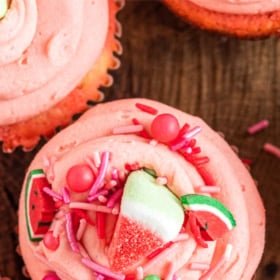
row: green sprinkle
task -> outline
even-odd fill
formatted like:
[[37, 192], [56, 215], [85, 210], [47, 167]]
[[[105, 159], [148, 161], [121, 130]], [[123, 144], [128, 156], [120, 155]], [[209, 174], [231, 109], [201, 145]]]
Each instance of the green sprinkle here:
[[144, 167], [143, 170], [147, 173], [156, 178], [157, 176], [156, 172], [154, 170], [150, 169]]
[[160, 278], [156, 275], [149, 275], [145, 277], [144, 280], [160, 280]]
[[0, 19], [1, 19], [6, 15], [8, 8], [8, 0], [0, 0]]

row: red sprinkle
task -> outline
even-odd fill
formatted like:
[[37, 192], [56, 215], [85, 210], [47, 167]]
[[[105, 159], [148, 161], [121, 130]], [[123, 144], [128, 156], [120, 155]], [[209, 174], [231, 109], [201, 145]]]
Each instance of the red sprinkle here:
[[95, 226], [95, 224], [90, 218], [83, 210], [79, 209], [72, 208], [71, 210], [81, 218], [84, 218], [87, 222], [93, 226]]
[[[144, 127], [143, 130], [137, 133], [141, 136], [141, 137], [149, 139], [151, 139], [151, 137], [148, 132]], [[135, 117], [134, 119], [133, 117], [132, 122], [134, 125], [138, 125], [141, 124]]]
[[248, 159], [241, 159], [242, 162], [248, 165], [252, 165], [252, 161]]
[[43, 243], [46, 248], [52, 251], [58, 250], [56, 249], [59, 247], [60, 241], [59, 236], [55, 237], [53, 234], [53, 231], [50, 231], [46, 233], [43, 238]]
[[97, 233], [99, 238], [101, 239], [105, 239], [105, 213], [101, 212], [96, 212], [96, 217]]
[[208, 246], [206, 242], [203, 239], [200, 232], [200, 228], [197, 223], [197, 220], [195, 216], [192, 211], [189, 211], [189, 220], [191, 232], [193, 233], [194, 238], [199, 246], [203, 247], [204, 248], [208, 248]]
[[128, 171], [133, 171], [141, 169], [140, 168], [140, 166], [138, 162], [132, 164], [126, 163], [125, 165], [125, 169]]
[[175, 243], [171, 241], [165, 244], [165, 245], [158, 249], [153, 252], [147, 256], [148, 259], [152, 259], [158, 255], [166, 249], [170, 247], [170, 246], [174, 244]]
[[56, 209], [59, 209], [63, 204], [63, 202], [61, 201], [56, 201], [54, 205]]
[[144, 104], [138, 103], [136, 103], [135, 106], [142, 111], [150, 114], [155, 115], [158, 113], [158, 110], [150, 106]]

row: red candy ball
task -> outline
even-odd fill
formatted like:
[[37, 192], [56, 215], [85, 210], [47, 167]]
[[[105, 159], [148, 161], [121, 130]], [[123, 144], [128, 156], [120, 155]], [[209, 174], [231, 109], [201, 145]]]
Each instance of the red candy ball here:
[[51, 273], [50, 274], [43, 276], [45, 277], [41, 280], [60, 280], [60, 279], [55, 273]]
[[59, 237], [54, 237], [53, 235], [53, 231], [50, 231], [48, 232], [44, 235], [43, 240], [44, 246], [50, 250], [55, 251], [59, 246], [60, 242]]
[[70, 168], [67, 173], [66, 177], [66, 181], [68, 186], [72, 191], [77, 192], [84, 192], [90, 189], [93, 184], [94, 180], [94, 175], [91, 169], [88, 165], [84, 164], [79, 164], [81, 165], [75, 165]]
[[154, 119], [151, 125], [151, 131], [153, 138], [160, 142], [167, 143], [171, 141], [175, 140], [178, 135], [180, 130], [180, 126], [178, 120], [173, 115], [169, 114], [160, 114]]

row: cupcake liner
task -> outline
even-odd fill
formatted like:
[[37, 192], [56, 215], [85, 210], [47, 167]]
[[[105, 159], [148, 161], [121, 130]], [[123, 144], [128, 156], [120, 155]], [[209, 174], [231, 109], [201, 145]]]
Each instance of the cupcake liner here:
[[278, 33], [280, 25], [280, 11], [269, 12], [253, 15], [242, 15], [222, 13], [211, 11], [193, 4], [189, 1], [173, 0], [162, 0], [168, 7], [171, 10], [188, 21], [200, 27], [200, 28], [228, 34], [245, 38], [253, 38], [264, 37]]
[[112, 75], [108, 74], [108, 70], [114, 70], [119, 68], [120, 62], [115, 54], [121, 55], [122, 51], [121, 44], [116, 37], [120, 37], [122, 32], [121, 25], [116, 19], [116, 15], [120, 9], [124, 6], [124, 0], [109, 0], [109, 27], [107, 37], [101, 54], [93, 67], [87, 74], [76, 88], [69, 93], [66, 97], [50, 109], [35, 116], [25, 121], [10, 125], [0, 127], [0, 141], [3, 141], [2, 148], [3, 152], [10, 153], [18, 146], [22, 146], [24, 151], [29, 151], [33, 149], [39, 141], [41, 136], [48, 138], [54, 135], [57, 127], [62, 128], [70, 124], [74, 115], [83, 112], [89, 108], [88, 101], [93, 101], [97, 102], [103, 100], [103, 93], [98, 89], [101, 87], [110, 87], [113, 83]]

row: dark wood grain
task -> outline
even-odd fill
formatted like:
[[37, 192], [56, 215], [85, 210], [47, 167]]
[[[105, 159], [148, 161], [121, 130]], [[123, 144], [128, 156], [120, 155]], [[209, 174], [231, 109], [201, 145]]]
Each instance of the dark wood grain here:
[[[202, 31], [192, 27], [175, 16], [157, 1], [129, 1], [119, 17], [123, 24], [123, 36], [122, 41], [124, 49], [121, 69], [113, 74], [115, 78], [114, 87], [105, 90], [107, 100], [129, 97], [146, 97], [158, 100], [199, 116], [206, 120], [208, 124], [218, 131], [222, 131], [228, 141], [239, 148], [241, 157], [253, 160], [251, 172], [259, 184], [259, 190], [263, 198], [267, 213], [267, 242], [262, 262], [257, 273], [257, 280], [280, 279], [280, 240], [279, 236], [280, 224], [279, 214], [280, 204], [280, 160], [261, 150], [266, 140], [280, 146], [280, 42], [275, 38], [256, 41], [240, 40]], [[17, 237], [14, 230], [17, 222], [16, 214], [19, 194], [25, 171], [38, 149], [26, 154], [19, 149], [11, 155], [0, 154], [0, 273], [16, 279], [25, 279], [21, 275], [22, 262], [15, 252]], [[249, 125], [265, 118], [271, 122], [269, 128], [254, 136], [246, 136], [246, 129]]]

